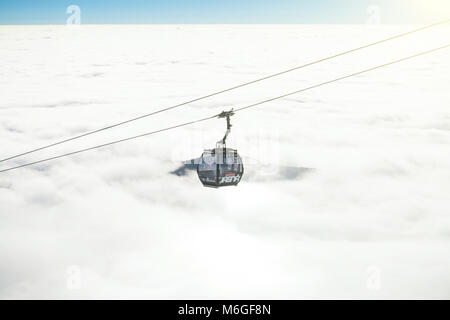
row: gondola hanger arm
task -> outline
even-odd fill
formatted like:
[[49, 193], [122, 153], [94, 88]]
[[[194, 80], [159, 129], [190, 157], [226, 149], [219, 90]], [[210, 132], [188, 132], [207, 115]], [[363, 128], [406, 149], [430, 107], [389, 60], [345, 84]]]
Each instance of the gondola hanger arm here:
[[231, 124], [230, 117], [234, 115], [235, 113], [232, 108], [231, 110], [227, 111], [222, 111], [219, 115], [218, 113], [218, 118], [226, 118], [227, 124], [227, 129], [225, 135], [222, 140], [217, 142], [216, 147], [224, 148], [226, 144], [226, 139], [231, 130], [232, 125]]

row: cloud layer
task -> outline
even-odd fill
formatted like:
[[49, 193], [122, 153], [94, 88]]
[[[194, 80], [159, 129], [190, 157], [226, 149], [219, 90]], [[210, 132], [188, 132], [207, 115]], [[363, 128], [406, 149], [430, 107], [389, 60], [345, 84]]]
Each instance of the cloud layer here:
[[[450, 218], [448, 192], [450, 188], [450, 97], [448, 89], [450, 62], [447, 50], [242, 112], [235, 117], [229, 143], [244, 156], [246, 175], [238, 187], [213, 190], [202, 187], [194, 172], [182, 177], [170, 174], [184, 160], [198, 157], [204, 148], [210, 148], [222, 137], [226, 123], [216, 120], [4, 174], [0, 178], [0, 298], [432, 298], [450, 298]], [[0, 114], [0, 136], [2, 157], [181, 102], [226, 87], [405, 31], [409, 27], [299, 26], [155, 26], [1, 27]], [[2, 168], [191, 120], [255, 102], [439, 46], [447, 29], [439, 28], [227, 94], [61, 146], [3, 164]], [[292, 180], [272, 179], [279, 165], [314, 168], [314, 172]]]

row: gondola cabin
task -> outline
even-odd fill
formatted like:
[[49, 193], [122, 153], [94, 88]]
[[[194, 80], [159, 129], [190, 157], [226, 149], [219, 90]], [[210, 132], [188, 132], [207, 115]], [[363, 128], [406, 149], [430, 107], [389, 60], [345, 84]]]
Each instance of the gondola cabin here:
[[205, 150], [200, 158], [197, 168], [198, 177], [204, 186], [216, 188], [226, 186], [236, 186], [240, 181], [243, 175], [244, 170], [242, 160], [241, 158], [235, 149], [227, 148], [217, 148], [209, 150]]
[[231, 130], [230, 116], [234, 115], [233, 108], [229, 111], [224, 111], [218, 115], [218, 118], [226, 118], [227, 128], [225, 135], [221, 140], [216, 143], [216, 148], [207, 150], [205, 150], [200, 158], [197, 167], [198, 176], [203, 186], [218, 188], [224, 186], [237, 186], [241, 179], [244, 171], [241, 157], [239, 155], [236, 149], [226, 148], [226, 139]]

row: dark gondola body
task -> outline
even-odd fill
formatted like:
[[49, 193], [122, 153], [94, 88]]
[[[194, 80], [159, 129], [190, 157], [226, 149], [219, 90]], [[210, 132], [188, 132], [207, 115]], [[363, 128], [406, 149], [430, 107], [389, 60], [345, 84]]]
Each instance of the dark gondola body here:
[[217, 188], [225, 186], [237, 186], [241, 179], [243, 174], [243, 162], [236, 149], [226, 148], [226, 139], [231, 130], [231, 125], [230, 118], [234, 113], [232, 108], [230, 111], [224, 111], [217, 116], [220, 118], [226, 118], [227, 130], [224, 137], [216, 143], [216, 148], [207, 150], [205, 150], [200, 158], [197, 167], [198, 176], [203, 185], [204, 186]]
[[227, 148], [217, 148], [209, 150], [205, 150], [199, 160], [199, 163], [197, 167], [197, 172], [200, 180], [204, 186], [216, 188], [226, 186], [236, 186], [240, 181], [243, 175], [244, 170], [242, 160], [241, 158], [235, 149]]

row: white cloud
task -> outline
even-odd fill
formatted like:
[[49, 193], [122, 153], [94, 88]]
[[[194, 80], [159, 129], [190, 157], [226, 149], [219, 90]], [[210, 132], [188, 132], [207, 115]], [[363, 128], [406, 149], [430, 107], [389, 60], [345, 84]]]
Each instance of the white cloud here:
[[[245, 178], [238, 187], [216, 190], [203, 188], [194, 173], [180, 177], [170, 174], [181, 160], [198, 157], [204, 148], [211, 148], [224, 132], [224, 120], [212, 121], [0, 175], [0, 298], [449, 298], [450, 228], [448, 191], [450, 187], [450, 122], [448, 85], [449, 63], [447, 50], [240, 113], [234, 119], [229, 143], [247, 157]], [[82, 26], [77, 30], [60, 27], [4, 27], [0, 56], [6, 67], [1, 71], [0, 133], [2, 157], [176, 103], [403, 31], [408, 27], [286, 26]], [[191, 120], [250, 103], [442, 45], [439, 38], [429, 35], [443, 33], [442, 28], [314, 67], [125, 126], [25, 157], [33, 160]], [[315, 172], [294, 180], [270, 179], [250, 159], [264, 157], [264, 146], [270, 147], [280, 165], [315, 168]], [[66, 286], [69, 266], [80, 267], [81, 290], [69, 290]], [[380, 290], [367, 288], [367, 270], [371, 265], [381, 269]], [[7, 165], [22, 163], [16, 159]]]

